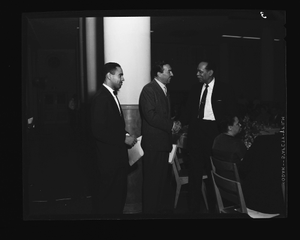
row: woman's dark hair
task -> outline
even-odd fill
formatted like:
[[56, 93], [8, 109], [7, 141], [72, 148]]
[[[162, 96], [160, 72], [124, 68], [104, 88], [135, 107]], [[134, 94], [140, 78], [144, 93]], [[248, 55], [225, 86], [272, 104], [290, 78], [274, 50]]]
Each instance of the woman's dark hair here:
[[157, 72], [159, 72], [163, 73], [164, 69], [163, 68], [164, 65], [169, 64], [166, 61], [162, 60], [160, 61], [156, 61], [153, 65], [151, 69], [151, 77], [153, 78], [157, 76]]
[[102, 71], [103, 78], [102, 78], [104, 82], [107, 73], [109, 73], [114, 74], [117, 69], [117, 67], [121, 67], [120, 68], [122, 67], [117, 63], [113, 62], [109, 62], [105, 64]]
[[233, 126], [235, 119], [236, 116], [232, 115], [225, 115], [218, 124], [219, 131], [222, 133], [226, 133], [228, 132], [228, 128], [229, 126]]

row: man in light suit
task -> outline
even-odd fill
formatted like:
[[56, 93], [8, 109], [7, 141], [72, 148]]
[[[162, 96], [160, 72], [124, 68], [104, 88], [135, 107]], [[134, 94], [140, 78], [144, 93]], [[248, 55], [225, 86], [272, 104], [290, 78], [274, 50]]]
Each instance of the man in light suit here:
[[199, 63], [197, 70], [197, 75], [199, 82], [192, 86], [186, 105], [185, 110], [179, 120], [182, 126], [189, 125], [187, 139], [187, 146], [190, 158], [189, 171], [189, 188], [188, 197], [189, 209], [191, 213], [201, 213], [205, 211], [203, 198], [201, 190], [202, 188], [202, 178], [205, 173], [208, 177], [207, 194], [209, 212], [215, 212], [216, 201], [210, 172], [211, 170], [210, 158], [213, 141], [219, 133], [218, 127], [218, 123], [225, 115], [229, 114], [236, 115], [236, 109], [234, 93], [230, 86], [221, 82], [216, 77], [216, 65], [211, 61], [204, 61]]
[[135, 136], [130, 136], [125, 129], [125, 123], [121, 107], [116, 94], [124, 82], [123, 71], [120, 65], [116, 63], [111, 62], [104, 65], [104, 73], [105, 75], [103, 84], [94, 96], [93, 96], [91, 108], [91, 119], [92, 133], [96, 140], [97, 154], [97, 162], [100, 174], [99, 204], [97, 204], [97, 213], [104, 214], [122, 214], [126, 199], [127, 189], [127, 176], [129, 164], [128, 153], [128, 148], [132, 147], [136, 142]]
[[164, 62], [158, 62], [152, 69], [152, 74], [155, 78], [142, 89], [139, 100], [140, 113], [142, 121], [142, 140], [141, 145], [144, 151], [143, 162], [143, 212], [147, 214], [155, 214], [162, 213], [166, 210], [163, 202], [166, 196], [164, 195], [167, 191], [167, 184], [168, 162], [169, 154], [172, 148], [172, 132], [176, 127], [171, 118], [169, 97], [166, 86], [170, 81], [173, 75], [172, 70], [170, 65]]

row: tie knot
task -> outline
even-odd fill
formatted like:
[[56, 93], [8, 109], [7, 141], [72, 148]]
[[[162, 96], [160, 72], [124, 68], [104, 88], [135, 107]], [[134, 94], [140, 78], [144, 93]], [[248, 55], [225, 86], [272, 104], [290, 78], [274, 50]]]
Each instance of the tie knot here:
[[165, 86], [163, 86], [166, 96], [167, 94], [167, 87]]
[[114, 90], [113, 93], [115, 95], [117, 95], [118, 91], [116, 90]]
[[208, 88], [208, 84], [205, 84], [206, 90]]

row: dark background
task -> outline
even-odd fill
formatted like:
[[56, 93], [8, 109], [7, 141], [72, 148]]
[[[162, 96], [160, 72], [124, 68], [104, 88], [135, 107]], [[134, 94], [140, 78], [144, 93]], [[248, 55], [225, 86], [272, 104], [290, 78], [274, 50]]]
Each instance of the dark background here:
[[[91, 140], [89, 136], [89, 111], [86, 84], [86, 64], [80, 69], [80, 22], [86, 17], [97, 17], [97, 64], [100, 68], [104, 62], [103, 39], [103, 16], [151, 16], [151, 61], [166, 59], [172, 67], [174, 75], [168, 87], [173, 105], [179, 112], [186, 100], [188, 91], [196, 80], [196, 69], [199, 62], [208, 57], [213, 59], [219, 64], [218, 80], [228, 83], [233, 87], [240, 104], [244, 102], [252, 103], [257, 102], [279, 106], [282, 112], [286, 104], [286, 66], [285, 11], [277, 10], [257, 10], [184, 10], [101, 12], [61, 12], [23, 13], [22, 18], [22, 79], [23, 159], [23, 197], [24, 211], [32, 213], [85, 213], [90, 211], [87, 202], [91, 200], [89, 187], [95, 183], [91, 175], [92, 164], [86, 161], [94, 158]], [[262, 102], [262, 54], [263, 48], [261, 39], [226, 38], [221, 35], [261, 37], [264, 26], [270, 28], [274, 39], [273, 45], [274, 79], [273, 98], [271, 102]], [[68, 104], [74, 93], [78, 95], [80, 107], [76, 116], [77, 131], [72, 132], [69, 125]], [[34, 124], [26, 125], [29, 117], [34, 117]], [[260, 11], [264, 11], [266, 19], [262, 18]], [[100, 70], [96, 73], [100, 77]]]
[[[236, 93], [236, 97], [250, 101], [256, 100], [261, 101], [262, 57], [262, 46], [261, 39], [226, 38], [221, 35], [233, 35], [240, 36], [261, 37], [264, 26], [270, 28], [274, 39], [273, 45], [274, 77], [273, 101], [284, 106], [286, 95], [286, 58], [285, 25], [285, 11], [275, 10], [230, 10], [154, 11], [133, 11], [110, 13], [117, 16], [125, 16], [146, 15], [151, 16], [151, 60], [164, 59], [170, 62], [174, 75], [171, 82], [168, 86], [174, 105], [182, 105], [192, 84], [196, 81], [196, 69], [199, 62], [208, 57], [213, 59], [219, 64], [218, 79], [231, 84]], [[62, 105], [66, 104], [73, 94], [77, 93], [83, 103], [87, 101], [81, 92], [80, 74], [86, 75], [85, 71], [81, 72], [79, 62], [79, 17], [97, 16], [97, 63], [100, 67], [104, 62], [103, 49], [103, 12], [93, 12], [88, 14], [84, 12], [65, 12], [55, 13], [48, 12], [42, 13], [24, 14], [23, 25], [23, 63], [26, 99], [26, 108], [29, 115], [39, 115], [42, 122], [67, 122], [67, 115], [64, 111], [64, 107], [56, 105], [59, 98]], [[266, 19], [262, 18], [260, 11], [264, 11]]]

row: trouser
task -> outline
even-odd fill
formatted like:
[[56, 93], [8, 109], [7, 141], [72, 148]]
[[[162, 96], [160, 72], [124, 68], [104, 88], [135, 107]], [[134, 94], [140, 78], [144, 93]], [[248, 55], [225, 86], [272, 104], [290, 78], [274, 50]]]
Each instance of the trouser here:
[[[208, 177], [206, 183], [206, 193], [209, 210], [209, 212], [214, 212], [216, 205], [216, 200], [213, 183], [211, 175], [211, 171], [212, 169], [210, 161], [211, 151], [213, 142], [218, 133], [217, 125], [215, 121], [211, 121], [199, 120], [197, 128], [194, 133], [197, 133], [196, 145], [189, 144], [189, 155], [190, 159], [189, 166], [189, 179], [188, 200], [189, 210], [192, 212], [202, 212], [205, 206], [204, 201], [202, 194], [202, 188], [203, 176], [205, 173]], [[188, 140], [189, 142], [189, 135]]]
[[168, 178], [168, 168], [171, 166], [168, 162], [169, 152], [165, 152], [149, 151], [145, 150], [143, 158], [143, 212], [147, 214], [155, 214], [163, 212], [166, 208], [166, 201], [169, 189]]
[[122, 167], [120, 168], [110, 168], [100, 169], [100, 181], [98, 185], [99, 189], [96, 194], [94, 200], [94, 204], [95, 210], [97, 214], [122, 214], [125, 205], [127, 193], [127, 181], [128, 167]]

